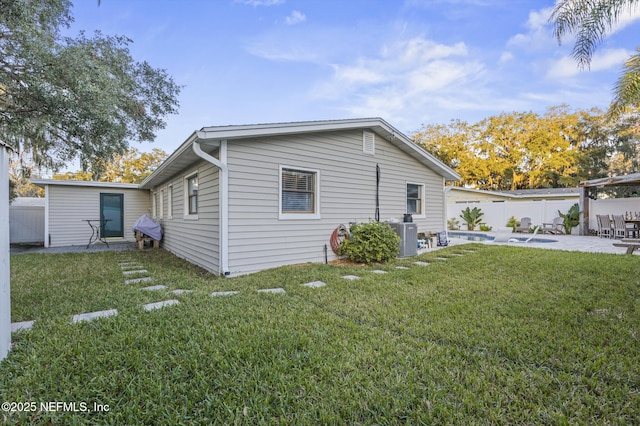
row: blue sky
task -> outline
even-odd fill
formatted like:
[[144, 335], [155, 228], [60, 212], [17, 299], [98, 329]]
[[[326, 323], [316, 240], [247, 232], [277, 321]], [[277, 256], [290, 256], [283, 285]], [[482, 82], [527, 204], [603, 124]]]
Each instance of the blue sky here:
[[180, 97], [180, 114], [168, 118], [168, 126], [159, 132], [155, 144], [132, 145], [146, 152], [156, 146], [170, 153], [194, 131], [205, 126], [333, 119], [380, 116], [408, 135], [426, 124], [444, 124], [455, 118], [472, 122], [504, 112], [521, 111], [544, 112], [547, 107], [564, 103], [575, 109], [606, 108], [611, 99], [612, 88], [624, 62], [640, 44], [640, 9], [625, 15], [615, 30], [598, 48], [589, 71], [580, 71], [569, 54], [573, 41], [567, 38], [559, 47], [547, 22], [554, 0], [142, 0], [102, 0], [99, 7], [97, 1], [77, 0], [72, 10], [75, 21], [68, 32], [101, 30], [104, 34], [129, 36], [133, 41], [130, 49], [134, 58], [167, 70], [183, 88]]

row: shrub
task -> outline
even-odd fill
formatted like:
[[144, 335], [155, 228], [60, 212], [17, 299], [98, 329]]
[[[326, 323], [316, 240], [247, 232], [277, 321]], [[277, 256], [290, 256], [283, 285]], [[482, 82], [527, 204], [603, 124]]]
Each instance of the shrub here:
[[449, 220], [448, 218], [447, 224], [448, 230], [458, 230], [459, 228], [459, 221], [455, 218], [450, 218]]
[[363, 263], [384, 262], [397, 257], [399, 253], [399, 246], [400, 238], [388, 224], [379, 222], [353, 224], [350, 229], [351, 233], [350, 239], [343, 241], [340, 247], [340, 254], [346, 254], [352, 261]]
[[572, 228], [578, 226], [580, 223], [580, 215], [579, 204], [575, 203], [571, 207], [566, 214], [564, 214], [558, 210], [558, 214], [563, 218], [565, 231], [566, 235], [570, 235], [572, 231]]
[[517, 227], [521, 224], [520, 223], [515, 216], [511, 216], [508, 221], [506, 225], [508, 227], [512, 228], [513, 232], [515, 232]]
[[481, 223], [482, 217], [484, 214], [479, 207], [475, 207], [471, 210], [468, 206], [466, 209], [462, 211], [461, 217], [467, 225], [468, 231], [474, 231], [476, 226], [477, 226]]
[[480, 224], [479, 229], [484, 232], [491, 231], [492, 229], [492, 227], [485, 224]]

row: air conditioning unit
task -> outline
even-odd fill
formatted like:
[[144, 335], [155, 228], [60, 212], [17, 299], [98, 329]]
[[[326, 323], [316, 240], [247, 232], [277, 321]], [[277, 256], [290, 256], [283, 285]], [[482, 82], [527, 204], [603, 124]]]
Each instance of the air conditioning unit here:
[[400, 246], [400, 250], [399, 257], [408, 257], [417, 255], [417, 224], [404, 222], [389, 222], [389, 224], [394, 230], [401, 240], [399, 244]]

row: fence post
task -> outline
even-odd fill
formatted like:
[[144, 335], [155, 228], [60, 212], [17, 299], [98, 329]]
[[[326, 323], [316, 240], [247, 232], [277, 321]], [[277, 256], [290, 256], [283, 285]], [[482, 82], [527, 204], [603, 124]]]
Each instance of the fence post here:
[[0, 360], [4, 359], [8, 354], [11, 342], [10, 288], [10, 264], [9, 219], [9, 184], [8, 165], [9, 147], [0, 140]]

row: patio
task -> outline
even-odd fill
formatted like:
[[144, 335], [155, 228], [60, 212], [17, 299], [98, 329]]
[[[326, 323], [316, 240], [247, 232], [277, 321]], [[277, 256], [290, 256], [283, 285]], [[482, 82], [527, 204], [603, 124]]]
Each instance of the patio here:
[[[531, 242], [527, 243], [521, 242], [507, 242], [503, 243], [490, 241], [483, 242], [484, 244], [497, 245], [505, 245], [522, 247], [539, 248], [554, 250], [574, 251], [596, 253], [602, 253], [625, 254], [625, 248], [614, 247], [613, 244], [616, 240], [591, 236], [567, 235], [552, 235], [554, 236], [545, 235], [544, 238], [558, 241], [554, 243], [549, 243]], [[450, 245], [457, 245], [469, 243], [469, 241], [461, 238], [450, 237]], [[484, 234], [496, 237], [496, 232], [481, 232], [478, 234]], [[523, 237], [522, 233], [518, 236]]]

